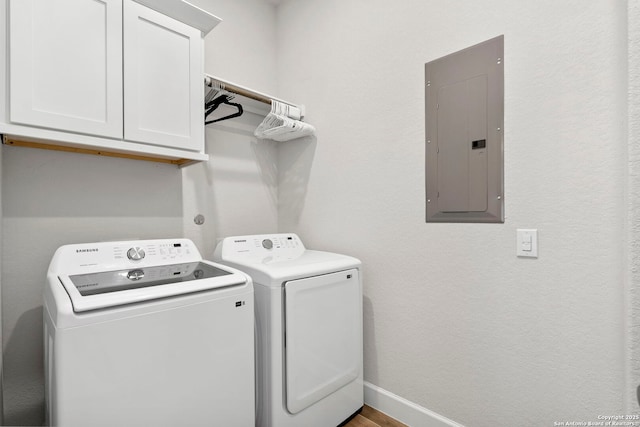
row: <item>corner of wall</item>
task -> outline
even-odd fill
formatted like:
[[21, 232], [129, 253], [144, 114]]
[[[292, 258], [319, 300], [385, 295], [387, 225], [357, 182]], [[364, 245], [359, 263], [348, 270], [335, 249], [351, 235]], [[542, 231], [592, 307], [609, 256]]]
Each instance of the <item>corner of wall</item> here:
[[627, 8], [628, 59], [627, 68], [628, 109], [627, 114], [628, 169], [627, 182], [627, 218], [626, 225], [627, 229], [626, 274], [625, 301], [627, 305], [626, 334], [627, 339], [626, 366], [626, 412], [630, 414], [640, 414], [640, 409], [637, 392], [640, 387], [640, 189], [637, 184], [640, 180], [640, 72], [640, 23], [636, 18], [640, 13], [640, 3], [633, 1], [627, 1]]

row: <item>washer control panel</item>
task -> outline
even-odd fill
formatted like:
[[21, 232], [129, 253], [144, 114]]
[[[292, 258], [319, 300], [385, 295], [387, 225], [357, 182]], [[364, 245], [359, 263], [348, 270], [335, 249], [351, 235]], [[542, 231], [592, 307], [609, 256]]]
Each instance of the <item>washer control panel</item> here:
[[226, 259], [230, 257], [248, 259], [264, 259], [266, 256], [273, 260], [280, 259], [292, 259], [297, 257], [304, 253], [305, 248], [300, 239], [296, 234], [288, 233], [283, 234], [261, 235], [230, 237], [224, 239], [218, 246], [217, 252], [221, 252], [221, 256]]
[[168, 241], [161, 240], [157, 241], [146, 241], [139, 244], [135, 241], [133, 246], [115, 244], [113, 248], [113, 256], [115, 260], [122, 260], [127, 259], [134, 263], [141, 261], [147, 258], [157, 261], [167, 261], [174, 260], [180, 262], [193, 251], [192, 243], [181, 241]]
[[119, 268], [139, 267], [153, 265], [173, 264], [198, 261], [202, 259], [195, 245], [189, 239], [162, 239], [160, 240], [149, 240], [106, 242], [87, 244], [68, 245], [62, 248], [65, 252], [63, 256], [66, 264], [83, 269], [90, 269], [94, 266], [101, 266], [106, 272], [110, 267]]

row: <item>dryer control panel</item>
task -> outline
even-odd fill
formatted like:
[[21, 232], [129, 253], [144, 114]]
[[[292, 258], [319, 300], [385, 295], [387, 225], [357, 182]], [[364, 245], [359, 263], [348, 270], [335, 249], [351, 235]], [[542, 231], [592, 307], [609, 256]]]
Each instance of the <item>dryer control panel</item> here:
[[296, 258], [305, 252], [305, 248], [299, 237], [295, 234], [291, 233], [285, 233], [281, 234], [256, 235], [225, 238], [218, 246], [216, 251], [217, 258], [230, 259], [229, 258], [259, 260], [269, 259], [270, 261], [292, 259]]

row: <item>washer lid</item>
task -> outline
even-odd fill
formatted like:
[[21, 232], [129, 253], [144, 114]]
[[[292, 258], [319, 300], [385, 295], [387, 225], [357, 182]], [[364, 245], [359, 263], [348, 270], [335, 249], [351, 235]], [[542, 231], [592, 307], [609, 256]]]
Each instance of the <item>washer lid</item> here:
[[144, 267], [111, 271], [71, 275], [63, 275], [57, 276], [70, 297], [74, 312], [81, 312], [161, 298], [202, 291], [237, 285], [244, 285], [246, 281], [245, 277], [237, 273], [219, 268], [209, 263], [201, 261], [178, 264]]

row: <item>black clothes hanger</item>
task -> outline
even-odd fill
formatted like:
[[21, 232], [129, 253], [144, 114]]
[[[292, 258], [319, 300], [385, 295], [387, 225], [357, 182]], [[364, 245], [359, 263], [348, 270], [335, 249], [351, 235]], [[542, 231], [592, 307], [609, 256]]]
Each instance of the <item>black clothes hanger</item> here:
[[[227, 95], [222, 95], [205, 104], [205, 125], [210, 124], [240, 116], [243, 114], [243, 108], [241, 104], [230, 102], [233, 98]], [[206, 117], [207, 117], [221, 105], [219, 104], [224, 104], [232, 106], [237, 108], [237, 112], [214, 120], [206, 121]]]

